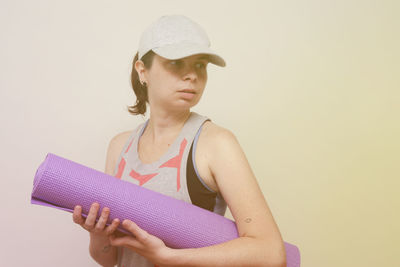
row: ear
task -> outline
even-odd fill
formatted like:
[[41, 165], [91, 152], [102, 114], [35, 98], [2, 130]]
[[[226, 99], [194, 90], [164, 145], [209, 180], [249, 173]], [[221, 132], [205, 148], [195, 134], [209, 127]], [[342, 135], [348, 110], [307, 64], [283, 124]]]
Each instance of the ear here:
[[140, 80], [146, 80], [144, 76], [144, 74], [146, 71], [146, 69], [143, 62], [140, 60], [138, 60], [136, 61], [134, 66], [138, 74]]

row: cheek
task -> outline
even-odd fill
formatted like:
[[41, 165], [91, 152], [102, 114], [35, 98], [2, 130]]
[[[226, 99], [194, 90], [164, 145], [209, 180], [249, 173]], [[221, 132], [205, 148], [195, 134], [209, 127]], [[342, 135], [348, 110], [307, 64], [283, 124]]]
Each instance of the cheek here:
[[166, 71], [156, 70], [158, 71], [154, 71], [151, 76], [151, 86], [153, 89], [154, 90], [159, 92], [157, 93], [161, 93], [164, 92], [167, 88], [171, 86], [172, 81], [173, 77], [168, 73], [164, 72]]
[[207, 82], [207, 78], [208, 79], [207, 73], [205, 73], [201, 76], [198, 76], [202, 78], [200, 80], [202, 85], [204, 88]]
[[206, 70], [201, 74], [202, 76], [202, 81], [203, 79], [206, 84], [208, 77], [208, 75], [207, 70]]
[[157, 83], [158, 87], [165, 88], [163, 89], [167, 90], [175, 85], [180, 82], [179, 75], [175, 73], [166, 71], [162, 71], [160, 72], [159, 72], [155, 79]]

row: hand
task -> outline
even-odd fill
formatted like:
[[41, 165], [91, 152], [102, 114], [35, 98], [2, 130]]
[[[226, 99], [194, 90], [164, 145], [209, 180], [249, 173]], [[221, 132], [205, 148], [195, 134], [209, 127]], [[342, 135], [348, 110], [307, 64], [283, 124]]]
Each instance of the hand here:
[[99, 203], [93, 203], [89, 211], [87, 218], [85, 219], [81, 216], [82, 211], [82, 207], [78, 205], [74, 207], [73, 217], [73, 221], [82, 226], [86, 230], [97, 237], [108, 238], [108, 236], [114, 233], [117, 228], [119, 224], [119, 218], [114, 219], [112, 223], [108, 226], [106, 226], [106, 222], [107, 222], [110, 210], [106, 207], [104, 207], [101, 214], [99, 219], [96, 224], [97, 213], [100, 207]]
[[138, 225], [131, 221], [126, 219], [122, 222], [122, 226], [127, 230], [133, 234], [134, 236], [127, 235], [123, 237], [117, 237], [114, 235], [109, 235], [110, 244], [113, 246], [123, 246], [134, 251], [139, 254], [146, 258], [153, 263], [157, 265], [164, 264], [169, 255], [171, 255], [173, 249], [167, 247], [163, 241], [157, 237], [140, 228]]

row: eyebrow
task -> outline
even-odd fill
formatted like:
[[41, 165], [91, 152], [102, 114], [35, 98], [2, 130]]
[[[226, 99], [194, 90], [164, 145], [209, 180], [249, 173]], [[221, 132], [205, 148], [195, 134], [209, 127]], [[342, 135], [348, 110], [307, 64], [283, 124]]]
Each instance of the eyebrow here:
[[208, 55], [204, 55], [196, 59], [199, 60], [203, 60], [204, 59], [209, 60], [209, 56]]

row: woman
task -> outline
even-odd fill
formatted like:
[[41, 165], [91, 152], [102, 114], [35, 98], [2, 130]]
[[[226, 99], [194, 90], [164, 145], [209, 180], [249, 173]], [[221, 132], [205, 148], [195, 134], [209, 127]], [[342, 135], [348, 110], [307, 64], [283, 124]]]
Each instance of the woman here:
[[121, 225], [136, 237], [120, 234], [116, 229], [120, 222], [116, 218], [109, 227], [105, 225], [110, 211], [107, 207], [103, 208], [98, 223], [96, 219], [99, 209], [99, 203], [93, 203], [86, 220], [81, 215], [81, 207], [76, 205], [73, 216], [74, 221], [90, 232], [90, 255], [103, 266], [176, 266], [286, 266], [286, 257], [282, 237], [244, 154], [236, 138], [230, 131], [215, 124], [205, 117], [190, 111], [200, 100], [207, 81], [207, 64], [212, 63], [221, 66], [226, 66], [224, 60], [210, 49], [208, 37], [201, 27], [186, 17], [174, 15], [162, 17], [154, 23], [142, 34], [137, 55], [134, 60], [132, 74], [132, 85], [137, 98], [136, 105], [128, 109], [133, 114], [145, 114], [147, 102], [151, 111], [149, 120], [132, 131], [122, 133], [114, 137], [110, 142], [107, 155], [106, 172], [117, 177], [223, 215], [228, 205], [238, 227], [239, 238], [220, 244], [208, 247], [192, 249], [174, 249], [167, 247], [161, 239], [151, 235], [129, 220], [124, 220]]

